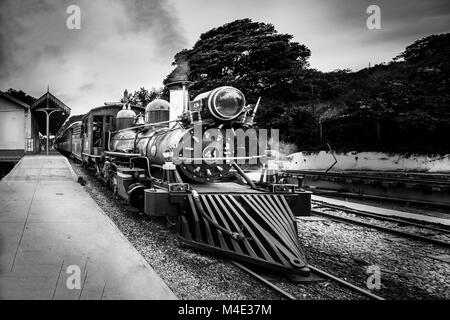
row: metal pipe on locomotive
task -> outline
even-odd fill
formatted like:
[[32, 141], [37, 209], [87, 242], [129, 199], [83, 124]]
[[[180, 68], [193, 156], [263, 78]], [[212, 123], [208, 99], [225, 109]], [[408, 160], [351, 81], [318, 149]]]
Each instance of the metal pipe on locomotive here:
[[[244, 94], [236, 88], [225, 86], [200, 94], [192, 102], [188, 101], [188, 82], [180, 81], [168, 85], [170, 92], [170, 104], [164, 100], [157, 99], [146, 106], [145, 114], [136, 114], [126, 101], [122, 110], [117, 113], [114, 131], [105, 132], [106, 147], [100, 156], [83, 153], [83, 163], [95, 169], [97, 177], [111, 187], [117, 196], [125, 199], [143, 213], [152, 216], [166, 216], [175, 220], [180, 239], [188, 245], [289, 274], [307, 275], [309, 270], [303, 248], [298, 239], [295, 215], [308, 215], [310, 210], [310, 193], [303, 191], [294, 184], [289, 184], [278, 175], [265, 139], [256, 154], [249, 154], [249, 142], [236, 145], [236, 132], [253, 128], [253, 120], [260, 101], [253, 107], [247, 106]], [[236, 162], [250, 159], [264, 161], [260, 180], [256, 183], [248, 177]], [[236, 155], [236, 147], [242, 151]]]

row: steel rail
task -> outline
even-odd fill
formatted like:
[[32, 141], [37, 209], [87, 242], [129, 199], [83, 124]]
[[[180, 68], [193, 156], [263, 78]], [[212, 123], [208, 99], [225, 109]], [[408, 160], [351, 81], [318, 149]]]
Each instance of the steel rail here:
[[433, 244], [442, 247], [446, 248], [450, 248], [450, 243], [443, 241], [418, 235], [411, 233], [380, 226], [375, 225], [364, 222], [356, 219], [343, 217], [330, 214], [311, 209], [311, 213], [327, 217], [332, 220], [349, 224], [357, 225], [367, 227], [378, 230], [412, 239], [421, 241]]
[[320, 275], [331, 279], [349, 288], [362, 294], [370, 297], [376, 300], [386, 300], [380, 296], [374, 294], [370, 292], [352, 284], [342, 279], [331, 274], [316, 267], [309, 265], [308, 266], [309, 268], [316, 273]]
[[[345, 287], [376, 300], [385, 300], [385, 299], [366, 290], [352, 284], [340, 278], [333, 275], [314, 266], [308, 265], [308, 266], [313, 272], [322, 276], [330, 279], [337, 282]], [[270, 281], [266, 279], [257, 273], [239, 263], [235, 261], [231, 261], [235, 266], [249, 274], [283, 296], [290, 300], [299, 300], [293, 296]]]
[[413, 204], [419, 206], [438, 208], [441, 208], [446, 210], [450, 210], [450, 204], [440, 203], [429, 201], [408, 199], [406, 198], [401, 198], [382, 196], [356, 193], [336, 191], [330, 191], [325, 189], [313, 188], [315, 189], [310, 189], [314, 194], [327, 196], [332, 197], [349, 197], [358, 199], [377, 200], [392, 202], [404, 204], [406, 203]]
[[[347, 212], [354, 214], [373, 218], [381, 220], [414, 226], [429, 230], [450, 234], [450, 230], [424, 225], [406, 220], [399, 219], [374, 213], [363, 211], [342, 206], [325, 203], [322, 203], [316, 200], [311, 201], [317, 206], [335, 209]], [[428, 223], [427, 221], [423, 223]]]
[[366, 174], [345, 173], [335, 172], [312, 171], [298, 170], [287, 170], [287, 172], [292, 173], [313, 176], [321, 176], [341, 178], [351, 179], [368, 180], [373, 180], [389, 182], [410, 183], [420, 184], [441, 185], [450, 185], [450, 181], [441, 179], [427, 179], [407, 178], [388, 176], [381, 176]]
[[235, 265], [235, 266], [249, 274], [255, 278], [262, 282], [267, 286], [281, 294], [283, 296], [290, 300], [297, 300], [296, 298], [263, 277], [259, 275], [255, 272], [235, 261], [231, 261], [231, 263]]

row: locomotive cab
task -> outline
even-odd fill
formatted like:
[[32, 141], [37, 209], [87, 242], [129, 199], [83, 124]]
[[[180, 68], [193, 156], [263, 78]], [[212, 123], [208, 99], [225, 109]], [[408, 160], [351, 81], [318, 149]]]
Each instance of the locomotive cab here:
[[141, 107], [129, 105], [125, 110], [122, 103], [105, 103], [105, 105], [93, 109], [82, 118], [82, 138], [83, 142], [82, 149], [82, 159], [83, 163], [88, 164], [93, 162], [96, 163], [98, 158], [102, 156], [104, 152], [109, 149], [109, 138], [110, 133], [120, 129], [123, 125], [126, 128], [133, 125], [136, 115], [136, 113], [143, 113], [145, 109]]

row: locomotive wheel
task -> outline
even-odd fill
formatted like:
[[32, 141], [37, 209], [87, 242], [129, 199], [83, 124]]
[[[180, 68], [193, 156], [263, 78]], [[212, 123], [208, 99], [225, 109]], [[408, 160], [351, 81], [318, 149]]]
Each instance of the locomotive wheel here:
[[130, 198], [130, 204], [138, 209], [139, 209], [140, 213], [144, 211], [145, 199], [145, 194], [143, 189], [140, 188], [131, 193]]
[[166, 216], [166, 220], [168, 225], [171, 227], [172, 227], [176, 226], [178, 221], [177, 217], [174, 217]]

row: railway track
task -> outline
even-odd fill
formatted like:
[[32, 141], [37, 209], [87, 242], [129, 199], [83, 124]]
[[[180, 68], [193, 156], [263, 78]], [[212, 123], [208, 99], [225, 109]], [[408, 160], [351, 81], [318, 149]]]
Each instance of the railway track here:
[[427, 178], [419, 177], [421, 178], [412, 177], [408, 178], [395, 176], [384, 176], [365, 173], [348, 173], [316, 171], [300, 170], [287, 170], [287, 172], [296, 174], [311, 175], [331, 177], [348, 179], [359, 180], [374, 180], [384, 182], [402, 183], [409, 184], [420, 184], [433, 185], [450, 186], [450, 180], [449, 175], [439, 179], [439, 176], [431, 178]]
[[379, 201], [399, 204], [409, 206], [413, 206], [421, 208], [429, 208], [442, 209], [446, 211], [450, 211], [450, 205], [446, 204], [429, 201], [418, 200], [386, 196], [374, 195], [359, 193], [338, 191], [336, 190], [329, 190], [317, 188], [304, 187], [308, 190], [312, 192], [317, 195], [344, 198], [351, 198], [364, 200], [375, 201]]
[[[376, 300], [385, 300], [384, 298], [362, 288], [352, 284], [344, 279], [340, 278], [329, 273], [316, 267], [309, 265], [310, 270], [311, 269], [312, 273], [333, 281], [338, 283], [342, 286], [369, 298]], [[261, 282], [268, 287], [273, 290], [279, 293], [280, 295], [289, 300], [299, 300], [293, 295], [284, 290], [279, 286], [272, 281], [271, 281], [260, 274], [241, 264], [232, 260], [232, 264], [250, 275]]]
[[357, 215], [373, 218], [386, 221], [393, 222], [405, 225], [418, 227], [429, 230], [443, 233], [450, 234], [450, 228], [440, 227], [433, 226], [425, 222], [423, 224], [421, 223], [413, 222], [407, 219], [395, 218], [388, 216], [383, 215], [350, 208], [343, 206], [335, 205], [315, 200], [312, 200], [312, 204], [323, 208], [327, 208], [341, 210]]
[[433, 208], [450, 212], [450, 202], [448, 201], [450, 193], [450, 175], [444, 174], [439, 175], [425, 174], [420, 175], [383, 172], [355, 172], [351, 171], [341, 172], [330, 172], [303, 170], [289, 170], [285, 172], [303, 177], [304, 188], [318, 195], [325, 195], [333, 197], [345, 197], [373, 201], [378, 201], [387, 202], [427, 209]]
[[[319, 211], [316, 209], [312, 209], [310, 213], [317, 215], [322, 216], [334, 221], [375, 229], [380, 231], [415, 240], [431, 244], [445, 248], [450, 248], [450, 242], [448, 242], [414, 233], [409, 232], [364, 221], [360, 219]], [[441, 233], [441, 234], [450, 235], [450, 230], [445, 229], [432, 226], [423, 225], [405, 220], [388, 217], [366, 212], [343, 207], [314, 202], [315, 207], [337, 210], [345, 213], [346, 214], [351, 214], [365, 218], [369, 218], [396, 224], [401, 225], [406, 225]]]
[[[350, 218], [327, 213], [313, 209], [310, 211], [314, 214], [324, 216], [335, 221], [371, 228], [396, 235], [432, 244], [441, 247], [450, 248], [450, 243], [436, 239], [416, 234], [365, 222], [355, 218]], [[446, 235], [450, 235], [450, 229], [442, 228], [431, 225], [426, 225], [406, 220], [389, 217], [367, 212], [339, 206], [330, 204], [325, 204], [317, 201], [313, 201], [313, 206], [329, 209], [337, 210], [365, 218], [375, 219], [400, 225], [424, 229], [429, 231], [438, 232]], [[385, 300], [384, 298], [327, 272], [314, 266], [308, 265], [312, 273], [321, 277], [335, 282], [342, 286], [371, 299], [378, 300]], [[258, 280], [271, 289], [277, 292], [283, 297], [290, 300], [296, 300], [299, 299], [282, 288], [274, 282], [255, 271], [237, 262], [231, 261], [234, 265]]]

